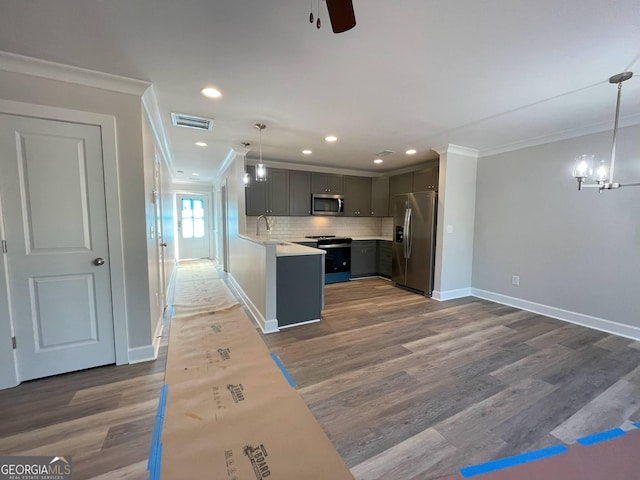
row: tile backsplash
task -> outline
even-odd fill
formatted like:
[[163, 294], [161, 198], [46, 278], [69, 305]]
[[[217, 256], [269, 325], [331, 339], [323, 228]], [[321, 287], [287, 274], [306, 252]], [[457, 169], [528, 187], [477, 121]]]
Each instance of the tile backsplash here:
[[[391, 237], [393, 228], [393, 219], [389, 217], [368, 217], [364, 218], [352, 217], [334, 217], [312, 216], [293, 217], [279, 216], [268, 216], [271, 227], [272, 236], [280, 238], [300, 238], [310, 235], [320, 235], [327, 234], [354, 237], [378, 236]], [[246, 218], [247, 234], [254, 234], [256, 230], [256, 222], [258, 217], [250, 216]], [[265, 230], [263, 224], [261, 231]]]

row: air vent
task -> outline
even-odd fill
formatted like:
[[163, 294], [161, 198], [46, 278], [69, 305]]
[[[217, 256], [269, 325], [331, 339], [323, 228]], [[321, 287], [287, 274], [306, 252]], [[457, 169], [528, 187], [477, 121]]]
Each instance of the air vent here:
[[389, 155], [394, 153], [394, 151], [384, 150], [375, 154], [376, 157], [381, 157]]
[[212, 131], [214, 120], [185, 114], [181, 114], [172, 112], [171, 115], [173, 125], [176, 126], [196, 129], [201, 130]]

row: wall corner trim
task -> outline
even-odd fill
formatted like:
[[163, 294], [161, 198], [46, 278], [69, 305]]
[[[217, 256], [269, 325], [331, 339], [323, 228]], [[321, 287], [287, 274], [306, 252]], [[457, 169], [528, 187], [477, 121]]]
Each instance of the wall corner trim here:
[[171, 152], [170, 143], [166, 133], [158, 103], [156, 91], [154, 86], [150, 85], [146, 90], [142, 96], [142, 104], [145, 111], [155, 137], [156, 141], [160, 148], [161, 154], [165, 163], [169, 169], [173, 178], [177, 177]]
[[272, 319], [266, 320], [255, 305], [247, 295], [232, 275], [229, 272], [228, 276], [229, 286], [239, 295], [249, 311], [252, 318], [255, 322], [265, 334], [278, 332], [279, 331], [277, 319]]
[[440, 155], [444, 155], [446, 153], [454, 154], [476, 158], [478, 158], [480, 151], [476, 149], [452, 144], [436, 147], [431, 150], [433, 150]]
[[0, 50], [0, 69], [6, 71], [66, 82], [96, 88], [134, 95], [141, 96], [151, 84], [150, 82], [83, 68], [11, 53]]
[[129, 364], [141, 363], [154, 360], [157, 358], [154, 351], [154, 345], [154, 344], [137, 347], [129, 348], [128, 352], [129, 358]]
[[164, 329], [163, 315], [161, 315], [156, 325], [156, 326], [152, 342], [154, 354], [154, 358], [158, 358], [158, 353]]
[[474, 288], [471, 288], [471, 295], [476, 297], [528, 311], [560, 320], [575, 324], [638, 341], [640, 341], [640, 327], [636, 327], [588, 315], [562, 309], [542, 304], [497, 293]]
[[444, 301], [471, 296], [472, 294], [470, 288], [459, 289], [446, 291], [442, 291], [433, 290], [431, 298], [438, 301]]

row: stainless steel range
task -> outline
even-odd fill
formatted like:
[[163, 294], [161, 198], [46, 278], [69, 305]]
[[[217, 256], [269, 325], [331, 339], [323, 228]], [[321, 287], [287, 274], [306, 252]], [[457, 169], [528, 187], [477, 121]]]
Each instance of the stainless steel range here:
[[325, 260], [325, 284], [349, 281], [351, 274], [351, 247], [352, 239], [348, 237], [338, 237], [334, 235], [321, 235], [319, 236], [307, 236], [306, 238], [317, 240], [317, 248], [326, 251]]

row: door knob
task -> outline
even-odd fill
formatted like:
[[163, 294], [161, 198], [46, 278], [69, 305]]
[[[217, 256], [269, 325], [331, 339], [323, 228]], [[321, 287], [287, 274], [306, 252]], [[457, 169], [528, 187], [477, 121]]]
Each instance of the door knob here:
[[167, 247], [167, 243], [164, 243], [164, 242], [159, 245], [162, 247]]
[[93, 263], [97, 266], [101, 266], [104, 265], [105, 261], [103, 258], [99, 257], [95, 259]]

